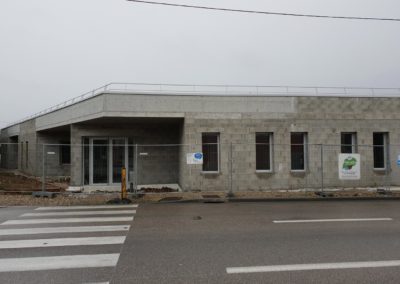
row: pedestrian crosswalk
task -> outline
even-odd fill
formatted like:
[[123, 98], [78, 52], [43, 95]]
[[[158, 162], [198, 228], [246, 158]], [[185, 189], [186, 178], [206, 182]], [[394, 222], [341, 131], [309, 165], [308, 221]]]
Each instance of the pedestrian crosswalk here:
[[76, 206], [40, 207], [13, 220], [8, 220], [0, 224], [0, 283], [108, 283], [111, 279], [113, 270], [117, 264], [122, 246], [131, 227], [138, 205], [129, 205], [111, 206]]

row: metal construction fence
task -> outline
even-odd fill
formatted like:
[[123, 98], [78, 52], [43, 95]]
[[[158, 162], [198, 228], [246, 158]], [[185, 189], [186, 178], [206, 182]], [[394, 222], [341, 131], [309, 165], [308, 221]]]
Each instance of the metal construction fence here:
[[167, 191], [223, 191], [227, 192], [246, 191], [290, 190], [321, 191], [331, 189], [355, 189], [380, 188], [389, 189], [400, 185], [400, 145], [342, 145], [304, 144], [242, 143], [224, 143], [160, 145], [143, 145], [130, 143], [129, 139], [112, 139], [113, 143], [109, 140], [93, 139], [89, 144], [46, 144], [6, 143], [0, 144], [0, 190], [12, 191], [45, 190], [61, 191], [69, 187], [95, 191], [114, 191], [121, 187], [121, 169], [125, 166], [127, 174], [127, 187], [132, 190], [145, 189], [152, 192]]

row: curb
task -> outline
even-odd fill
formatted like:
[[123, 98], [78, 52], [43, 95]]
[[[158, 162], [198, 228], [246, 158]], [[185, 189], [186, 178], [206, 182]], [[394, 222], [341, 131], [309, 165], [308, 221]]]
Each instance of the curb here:
[[284, 202], [291, 201], [373, 201], [400, 200], [400, 197], [393, 197], [387, 196], [389, 197], [333, 197], [311, 198], [229, 198], [228, 201], [231, 202], [275, 202], [286, 201]]
[[234, 203], [247, 202], [293, 202], [310, 201], [314, 201], [318, 202], [323, 201], [323, 202], [344, 201], [395, 201], [400, 200], [400, 197], [392, 197], [389, 196], [385, 197], [333, 197], [311, 198], [222, 198], [217, 201], [213, 200], [201, 199], [179, 200], [173, 201], [160, 201], [152, 202], [157, 204], [180, 203], [225, 203], [230, 202]]

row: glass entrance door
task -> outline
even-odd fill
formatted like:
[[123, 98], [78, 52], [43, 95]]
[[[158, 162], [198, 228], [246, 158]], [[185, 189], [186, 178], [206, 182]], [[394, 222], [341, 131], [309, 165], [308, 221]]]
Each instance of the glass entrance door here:
[[121, 183], [121, 171], [124, 166], [127, 170], [127, 182], [129, 170], [128, 167], [128, 138], [90, 138], [89, 157], [89, 184], [116, 184]]
[[109, 153], [108, 148], [108, 139], [92, 139], [92, 151], [91, 176], [93, 184], [107, 184], [109, 179], [108, 170], [108, 157]]

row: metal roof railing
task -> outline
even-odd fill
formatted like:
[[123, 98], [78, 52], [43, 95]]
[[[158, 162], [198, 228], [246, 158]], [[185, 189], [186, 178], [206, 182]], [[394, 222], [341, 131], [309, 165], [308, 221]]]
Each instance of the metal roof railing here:
[[201, 95], [225, 95], [230, 96], [234, 95], [245, 96], [326, 96], [371, 97], [400, 97], [400, 88], [377, 88], [355, 87], [327, 87], [305, 86], [288, 86], [244, 85], [199, 85], [177, 84], [121, 83], [111, 83], [105, 86], [108, 92], [116, 92], [153, 93], [168, 94]]
[[95, 89], [29, 116], [5, 126], [4, 129], [31, 119], [36, 118], [55, 111], [75, 104], [104, 93], [152, 94], [159, 95], [201, 95], [238, 96], [293, 96], [344, 97], [400, 97], [400, 88], [377, 88], [355, 87], [327, 87], [305, 86], [276, 86], [254, 85], [200, 85], [178, 84], [142, 83], [110, 83]]

